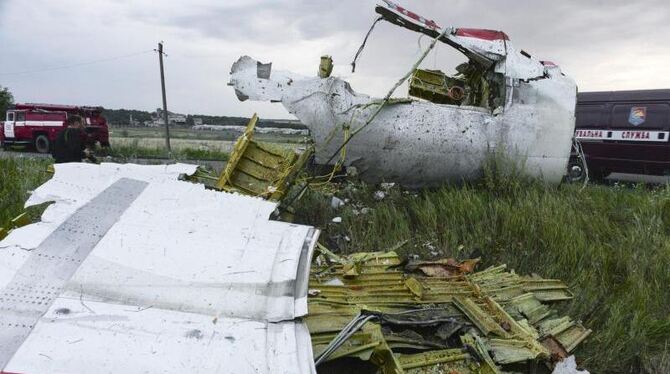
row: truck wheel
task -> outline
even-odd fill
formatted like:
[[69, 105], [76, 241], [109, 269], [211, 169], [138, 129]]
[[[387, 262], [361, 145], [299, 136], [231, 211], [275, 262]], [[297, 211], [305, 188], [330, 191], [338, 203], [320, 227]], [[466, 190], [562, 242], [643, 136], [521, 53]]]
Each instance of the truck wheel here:
[[50, 142], [47, 136], [48, 135], [40, 134], [35, 139], [35, 148], [37, 152], [42, 153], [48, 153], [50, 150]]
[[567, 180], [571, 183], [579, 183], [583, 182], [586, 177], [586, 172], [583, 167], [582, 163], [578, 160], [571, 160], [568, 166]]

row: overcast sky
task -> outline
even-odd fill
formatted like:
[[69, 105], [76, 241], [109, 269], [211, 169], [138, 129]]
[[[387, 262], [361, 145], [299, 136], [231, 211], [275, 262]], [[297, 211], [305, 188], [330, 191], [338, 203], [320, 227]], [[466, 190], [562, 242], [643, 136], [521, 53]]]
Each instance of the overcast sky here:
[[[106, 107], [152, 110], [161, 105], [158, 57], [152, 50], [161, 39], [165, 42], [168, 107], [172, 112], [248, 116], [256, 111], [264, 118], [290, 118], [280, 104], [238, 102], [232, 89], [226, 85], [231, 64], [240, 56], [246, 54], [264, 62], [273, 62], [273, 69], [289, 70], [307, 75], [316, 74], [320, 55], [333, 55], [336, 74], [348, 79], [356, 91], [382, 96], [419, 56], [419, 42], [425, 47], [429, 40], [407, 30], [382, 22], [374, 31], [360, 60], [355, 74], [351, 74], [349, 63], [375, 17], [375, 0], [190, 0], [133, 1], [111, 0], [0, 0], [0, 86], [9, 87], [18, 102], [38, 102], [101, 105]], [[559, 1], [529, 0], [397, 0], [400, 4], [442, 25], [498, 29], [505, 31], [516, 45], [541, 59], [554, 61], [576, 80], [581, 91], [660, 88], [670, 88], [670, 2], [663, 0], [563, 0]], [[464, 58], [442, 44], [423, 65], [450, 71]]]

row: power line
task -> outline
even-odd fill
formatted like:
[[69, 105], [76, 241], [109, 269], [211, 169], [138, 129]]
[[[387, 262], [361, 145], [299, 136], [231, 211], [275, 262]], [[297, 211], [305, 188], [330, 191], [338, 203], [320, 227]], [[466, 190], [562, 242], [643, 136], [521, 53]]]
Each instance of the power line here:
[[40, 69], [5, 73], [0, 73], [0, 76], [4, 76], [21, 75], [39, 73], [57, 70], [62, 70], [77, 67], [112, 61], [136, 56], [154, 52], [154, 50], [146, 50], [139, 52], [106, 58], [84, 62], [58, 66], [44, 68]]

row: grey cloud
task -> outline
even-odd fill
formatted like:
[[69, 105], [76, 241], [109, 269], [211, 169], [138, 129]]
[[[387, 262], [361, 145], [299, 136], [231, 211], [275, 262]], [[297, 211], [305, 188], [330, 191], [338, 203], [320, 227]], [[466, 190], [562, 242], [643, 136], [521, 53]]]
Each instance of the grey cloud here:
[[[226, 2], [212, 0], [182, 1], [70, 0], [67, 8], [45, 0], [28, 3], [0, 0], [0, 43], [15, 59], [0, 61], [0, 70], [16, 71], [123, 54], [154, 45], [156, 40], [165, 39], [169, 49], [168, 63], [170, 103], [202, 112], [239, 114], [265, 107], [260, 103], [238, 103], [225, 83], [229, 67], [238, 55], [253, 52], [256, 58], [266, 61], [282, 56], [299, 56], [290, 69], [303, 69], [300, 73], [312, 74], [318, 63], [318, 53], [332, 53], [339, 73], [349, 74], [346, 68], [376, 15], [374, 8], [377, 0], [262, 0]], [[670, 47], [665, 40], [670, 33], [670, 4], [664, 1], [594, 0], [395, 0], [410, 9], [445, 26], [500, 29], [509, 34], [515, 45], [540, 58], [557, 62], [581, 84], [612, 89], [670, 86], [670, 79], [662, 74], [661, 61], [670, 60]], [[155, 58], [146, 58], [34, 76], [11, 76], [18, 96], [60, 102], [84, 100], [103, 105], [154, 107], [160, 98], [155, 95]], [[371, 37], [354, 76], [347, 76], [357, 91], [382, 95], [411, 65], [419, 53], [418, 34], [381, 22]], [[443, 44], [426, 61], [424, 66], [448, 71], [464, 58]], [[84, 30], [63, 30], [62, 20], [69, 17], [85, 18], [88, 25]], [[70, 83], [83, 87], [105, 87], [105, 90], [88, 89], [79, 96], [62, 92], [58, 87]], [[29, 7], [40, 22], [37, 28], [25, 26], [18, 15]], [[143, 81], [110, 78], [110, 71], [122, 77], [136, 70]], [[77, 43], [96, 46], [79, 51], [70, 45]], [[311, 50], [307, 41], [319, 41], [318, 51]], [[276, 61], [276, 69], [290, 68]], [[423, 36], [422, 45], [427, 46], [428, 38]], [[271, 112], [284, 113], [279, 106]]]
[[[532, 52], [534, 48], [545, 50], [554, 48], [563, 53], [563, 49], [601, 48], [627, 40], [644, 40], [661, 43], [670, 33], [670, 26], [666, 19], [670, 5], [662, 0], [653, 0], [633, 2], [622, 0], [600, 1], [512, 1], [488, 0], [475, 2], [463, 0], [456, 0], [447, 2], [434, 0], [412, 4], [401, 2], [416, 12], [445, 25], [502, 29], [507, 32], [518, 45]], [[266, 2], [261, 5], [243, 6], [232, 9], [215, 5], [203, 7], [191, 7], [169, 17], [144, 16], [143, 20], [194, 31], [208, 37], [245, 42], [274, 43], [290, 43], [296, 40], [306, 40], [338, 35], [352, 36], [358, 34], [362, 35], [375, 17], [374, 10], [375, 1], [357, 1], [353, 0], [335, 1], [283, 0]], [[392, 42], [397, 41], [399, 31], [382, 35], [374, 35], [379, 41]]]
[[[633, 2], [625, 0], [585, 0], [546, 1], [490, 0], [478, 1], [460, 0], [442, 1], [435, 0], [418, 2], [399, 1], [403, 5], [445, 26], [490, 28], [506, 31], [515, 44], [542, 59], [548, 59], [584, 72], [590, 71], [588, 67], [617, 57], [614, 52], [623, 48], [645, 53], [644, 46], [654, 45], [662, 53], [670, 52], [665, 45], [670, 26], [666, 19], [670, 11], [670, 4], [661, 0]], [[300, 0], [296, 1], [272, 1], [261, 6], [241, 7], [232, 11], [214, 7], [167, 19], [168, 24], [195, 31], [207, 36], [229, 40], [284, 44], [289, 48], [292, 41], [337, 36], [347, 45], [329, 46], [338, 64], [348, 63], [369, 26], [376, 16], [373, 9], [376, 2], [348, 0], [334, 2]], [[362, 59], [362, 67], [359, 73], [393, 78], [403, 73], [417, 52], [417, 34], [388, 25], [380, 25], [374, 33]], [[444, 46], [439, 52], [438, 67], [453, 66], [462, 59]]]
[[363, 27], [374, 19], [373, 2], [340, 1], [336, 2], [300, 0], [294, 1], [268, 1], [262, 5], [231, 7], [212, 5], [195, 7], [194, 6], [171, 15], [159, 17], [150, 13], [131, 13], [131, 17], [144, 22], [150, 22], [200, 32], [203, 36], [225, 39], [233, 38], [238, 41], [262, 41], [275, 42], [283, 40], [288, 42], [292, 39], [311, 40]]

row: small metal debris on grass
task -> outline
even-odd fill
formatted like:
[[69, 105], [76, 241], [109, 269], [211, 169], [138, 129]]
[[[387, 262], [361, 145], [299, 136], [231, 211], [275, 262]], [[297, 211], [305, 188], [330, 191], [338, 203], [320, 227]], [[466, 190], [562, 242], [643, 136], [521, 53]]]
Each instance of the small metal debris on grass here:
[[380, 188], [387, 192], [393, 188], [396, 184], [397, 183], [380, 183]]
[[589, 374], [589, 372], [585, 370], [581, 370], [577, 368], [577, 365], [575, 360], [575, 356], [569, 356], [564, 360], [558, 363], [551, 374]]
[[333, 209], [337, 209], [345, 205], [345, 201], [342, 200], [335, 196], [334, 195], [331, 199], [331, 206]]
[[333, 223], [340, 223], [342, 222], [342, 218], [340, 217], [334, 217], [332, 220]]

